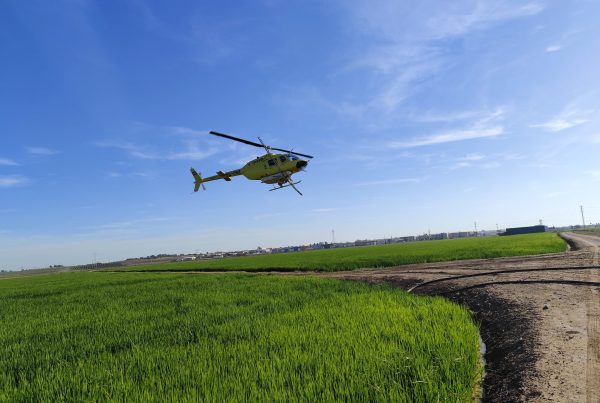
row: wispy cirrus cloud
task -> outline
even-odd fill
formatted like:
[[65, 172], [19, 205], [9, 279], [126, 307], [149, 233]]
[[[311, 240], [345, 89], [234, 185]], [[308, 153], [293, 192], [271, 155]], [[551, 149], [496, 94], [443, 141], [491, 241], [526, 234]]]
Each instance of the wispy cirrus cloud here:
[[6, 176], [0, 176], [0, 188], [8, 188], [26, 185], [26, 184], [30, 183], [30, 179], [24, 176], [20, 175], [10, 175]]
[[550, 120], [546, 122], [530, 125], [530, 127], [535, 128], [540, 128], [552, 132], [557, 132], [572, 128], [573, 127], [581, 125], [588, 122], [588, 119], [580, 118], [561, 118], [557, 117]]
[[310, 212], [315, 213], [327, 213], [336, 211], [341, 210], [338, 208], [318, 208], [310, 210]]
[[[206, 132], [204, 131], [178, 126], [172, 126], [164, 129], [166, 133], [162, 136], [177, 136], [179, 145], [175, 148], [171, 148], [167, 150], [160, 150], [160, 146], [143, 144], [129, 141], [113, 140], [102, 140], [94, 143], [95, 147], [108, 148], [114, 148], [124, 151], [130, 156], [135, 158], [153, 160], [201, 160], [210, 156], [217, 152], [216, 148], [208, 145], [205, 141], [201, 141], [202, 137], [206, 137]], [[142, 130], [149, 130], [155, 128], [150, 127], [146, 127]]]
[[7, 166], [15, 166], [19, 165], [18, 163], [11, 159], [1, 158], [0, 159], [0, 165]]
[[[432, 0], [425, 0], [417, 3], [411, 2], [401, 2], [393, 0], [376, 0], [368, 3], [360, 1], [347, 1], [343, 4], [350, 7], [356, 23], [360, 25], [358, 29], [374, 32], [381, 36], [391, 40], [440, 40], [464, 35], [476, 29], [484, 29], [495, 23], [516, 18], [531, 16], [540, 13], [546, 6], [540, 1], [501, 0], [493, 2], [483, 0], [466, 0], [450, 2], [440, 2]], [[403, 25], [397, 22], [404, 21]]]
[[472, 154], [468, 154], [462, 157], [457, 158], [457, 160], [462, 161], [468, 161], [466, 162], [475, 161], [479, 161], [484, 159], [485, 157], [484, 155], [477, 153], [470, 153]]
[[426, 136], [419, 137], [409, 140], [396, 141], [388, 142], [387, 147], [392, 149], [401, 148], [411, 148], [455, 142], [477, 139], [498, 137], [504, 133], [504, 128], [499, 122], [504, 114], [503, 109], [498, 109], [487, 116], [466, 127], [449, 130]]
[[369, 39], [367, 48], [357, 49], [356, 56], [346, 66], [345, 71], [364, 69], [370, 73], [369, 81], [371, 89], [364, 102], [359, 105], [345, 100], [337, 102], [346, 106], [342, 110], [379, 112], [385, 114], [394, 113], [406, 99], [412, 96], [423, 83], [447, 68], [453, 63], [446, 50], [449, 41], [458, 38], [463, 37], [477, 30], [482, 30], [504, 21], [531, 16], [540, 13], [545, 7], [541, 1], [532, 1], [504, 0], [493, 2], [482, 0], [468, 0], [448, 2], [423, 1], [418, 3], [392, 0], [376, 0], [371, 2], [347, 1], [341, 3], [346, 15], [350, 16], [349, 23], [359, 32]]
[[156, 148], [144, 145], [127, 142], [99, 141], [94, 144], [98, 147], [107, 148], [116, 148], [124, 151], [131, 156], [139, 159], [158, 160], [200, 160], [208, 157], [216, 153], [215, 148], [207, 148], [203, 149], [194, 143], [187, 143], [183, 149], [160, 152]]
[[588, 123], [592, 114], [594, 114], [595, 110], [583, 110], [577, 109], [571, 106], [568, 106], [560, 113], [547, 121], [530, 125], [530, 127], [543, 129], [544, 131], [557, 132], [565, 130]]
[[157, 227], [163, 226], [177, 218], [173, 217], [161, 217], [152, 216], [124, 221], [103, 223], [98, 225], [87, 228], [85, 229], [90, 229], [96, 233], [135, 233]]
[[482, 154], [476, 153], [472, 153], [456, 159], [456, 163], [450, 167], [450, 170], [454, 170], [464, 168], [469, 168], [471, 167], [479, 169], [491, 169], [500, 167], [501, 163], [498, 161], [489, 161], [489, 158]]
[[34, 155], [40, 155], [47, 156], [54, 155], [59, 153], [58, 151], [53, 149], [42, 147], [28, 147], [27, 150], [28, 153]]
[[110, 178], [124, 178], [122, 177], [134, 179], [146, 178], [150, 178], [154, 176], [154, 174], [149, 172], [128, 172], [124, 173], [115, 171], [108, 171], [110, 172], [106, 172], [106, 176]]
[[500, 126], [489, 127], [491, 128], [480, 129], [476, 128], [459, 130], [454, 130], [433, 135], [407, 141], [393, 142], [388, 143], [388, 148], [406, 148], [419, 147], [468, 140], [493, 137], [496, 137], [504, 133], [504, 129]]
[[394, 179], [380, 180], [376, 181], [366, 182], [358, 184], [360, 186], [368, 186], [389, 185], [397, 184], [416, 183], [414, 184], [419, 183], [423, 181], [425, 179], [421, 178], [398, 178]]
[[563, 49], [563, 45], [559, 44], [554, 44], [546, 47], [545, 52], [550, 53], [557, 52]]

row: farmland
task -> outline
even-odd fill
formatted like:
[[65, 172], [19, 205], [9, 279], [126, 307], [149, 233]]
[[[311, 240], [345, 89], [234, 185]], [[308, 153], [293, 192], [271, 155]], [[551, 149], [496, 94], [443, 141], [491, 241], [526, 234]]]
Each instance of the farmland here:
[[317, 278], [240, 274], [185, 275], [174, 273], [69, 273], [3, 280], [0, 284], [0, 342], [4, 348], [0, 360], [0, 401], [122, 400], [285, 401], [293, 400], [428, 401], [469, 401], [480, 372], [478, 366], [478, 330], [465, 309], [439, 298], [413, 296], [389, 287]]
[[518, 256], [547, 253], [561, 252], [566, 250], [566, 244], [554, 233], [542, 233], [501, 237], [485, 237], [435, 241], [427, 241], [384, 245], [308, 251], [281, 254], [250, 256], [187, 262], [168, 263], [130, 267], [122, 270], [149, 271], [226, 271], [231, 270], [254, 271], [307, 271], [311, 270], [334, 271], [373, 267], [387, 267], [408, 264], [509, 256]]
[[578, 229], [574, 231], [577, 232], [584, 234], [595, 235], [599, 235], [600, 233], [600, 227], [594, 226], [595, 227], [578, 228]]

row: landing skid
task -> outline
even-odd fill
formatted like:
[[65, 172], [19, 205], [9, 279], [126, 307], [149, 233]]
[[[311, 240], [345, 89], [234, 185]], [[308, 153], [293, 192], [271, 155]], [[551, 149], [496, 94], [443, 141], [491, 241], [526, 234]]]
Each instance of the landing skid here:
[[303, 194], [294, 186], [297, 184], [301, 183], [301, 181], [296, 182], [292, 182], [291, 179], [288, 183], [288, 184], [283, 185], [279, 185], [279, 187], [275, 187], [268, 190], [271, 191], [278, 190], [287, 187], [292, 187], [295, 191], [301, 195]]

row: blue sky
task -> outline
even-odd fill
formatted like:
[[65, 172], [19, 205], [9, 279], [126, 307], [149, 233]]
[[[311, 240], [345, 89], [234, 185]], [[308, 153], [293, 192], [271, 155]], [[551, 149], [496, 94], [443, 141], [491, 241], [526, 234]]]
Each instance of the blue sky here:
[[[113, 1], [69, 0], [53, 2], [8, 0], [0, 3], [0, 269], [90, 262], [95, 257], [102, 261], [155, 254], [230, 250], [329, 241], [334, 228], [337, 241], [472, 229], [476, 220], [479, 229], [537, 224], [562, 225], [581, 222], [579, 204], [584, 206], [587, 221], [600, 222], [600, 24], [600, 3], [591, 0], [417, 1], [187, 1], [165, 2], [139, 0]], [[270, 145], [315, 155], [306, 172], [297, 174], [304, 197], [288, 190], [268, 192], [268, 186], [241, 178], [207, 184], [207, 191], [194, 194], [190, 166], [207, 175], [236, 168], [260, 154], [260, 150], [207, 135], [211, 129], [255, 140], [259, 135]]]

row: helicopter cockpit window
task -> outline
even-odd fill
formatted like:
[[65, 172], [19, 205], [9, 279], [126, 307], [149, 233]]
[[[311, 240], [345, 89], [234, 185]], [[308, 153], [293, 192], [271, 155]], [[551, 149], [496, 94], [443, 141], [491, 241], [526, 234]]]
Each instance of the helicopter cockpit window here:
[[290, 160], [295, 161], [299, 159], [297, 156], [290, 155]]
[[281, 162], [285, 162], [286, 161], [286, 157], [282, 155], [282, 156], [279, 157]]
[[274, 166], [276, 164], [275, 159], [270, 159], [267, 161], [269, 166]]

